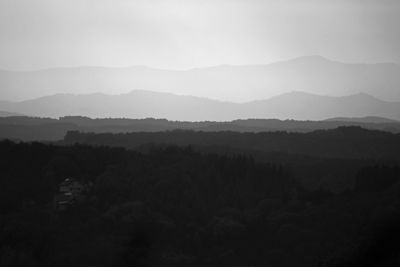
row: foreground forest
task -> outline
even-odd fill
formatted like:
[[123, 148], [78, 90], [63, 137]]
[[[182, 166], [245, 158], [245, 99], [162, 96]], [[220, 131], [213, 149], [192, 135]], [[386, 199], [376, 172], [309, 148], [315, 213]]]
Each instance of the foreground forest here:
[[[268, 133], [255, 134], [178, 132], [128, 134], [122, 135], [69, 133], [64, 141], [52, 144], [0, 141], [0, 266], [326, 266], [394, 266], [399, 264], [400, 200], [400, 165], [398, 161], [398, 135], [355, 128], [347, 128], [306, 134]], [[86, 187], [81, 199], [60, 210], [55, 204], [55, 199], [65, 178], [73, 179]], [[296, 145], [285, 146], [290, 138]], [[305, 144], [311, 145], [311, 149], [304, 149]], [[218, 140], [220, 147], [211, 140]]]

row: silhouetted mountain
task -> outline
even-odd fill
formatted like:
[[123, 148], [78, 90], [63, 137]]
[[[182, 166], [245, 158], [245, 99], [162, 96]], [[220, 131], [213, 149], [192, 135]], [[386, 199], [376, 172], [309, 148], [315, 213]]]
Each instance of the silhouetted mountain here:
[[396, 119], [400, 118], [400, 104], [397, 102], [385, 102], [366, 94], [362, 93], [348, 96], [338, 97], [333, 97], [316, 95], [300, 92], [292, 92], [277, 96], [267, 100], [250, 102], [243, 105], [246, 111], [250, 111], [247, 117], [254, 117], [263, 118], [268, 117], [284, 119], [311, 120], [321, 120], [333, 117], [352, 117], [375, 116], [384, 117], [392, 119]]
[[143, 118], [150, 117], [184, 121], [222, 121], [253, 118], [270, 118], [304, 120], [321, 120], [334, 117], [351, 117], [374, 116], [384, 117], [392, 119], [400, 119], [400, 103], [382, 101], [366, 94], [359, 94], [342, 97], [334, 97], [315, 95], [299, 92], [286, 93], [266, 100], [254, 101], [241, 104], [188, 96], [180, 96], [172, 94], [147, 91], [133, 91], [127, 94], [119, 95], [91, 94], [83, 95], [61, 94], [20, 102], [0, 102], [0, 108], [9, 112], [16, 112], [40, 117], [85, 116], [96, 118]]
[[307, 56], [285, 61], [262, 65], [251, 65], [239, 66], [225, 65], [203, 68], [197, 68], [183, 71], [154, 69], [140, 66], [123, 68], [91, 67], [57, 68], [35, 71], [18, 72], [14, 71], [0, 71], [0, 99], [15, 100], [23, 100], [61, 93], [85, 94], [98, 92], [107, 93], [124, 93], [137, 89], [213, 98], [221, 100], [240, 102], [268, 98], [283, 93], [293, 91], [302, 91], [315, 94], [336, 96], [347, 95], [363, 92], [388, 101], [400, 101], [400, 65], [388, 63], [376, 64], [349, 64], [332, 61], [319, 56]]

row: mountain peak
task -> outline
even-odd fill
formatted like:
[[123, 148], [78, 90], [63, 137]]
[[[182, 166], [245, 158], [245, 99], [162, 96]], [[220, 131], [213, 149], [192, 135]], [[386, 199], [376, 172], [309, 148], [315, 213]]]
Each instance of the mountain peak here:
[[333, 61], [325, 57], [318, 55], [310, 55], [308, 56], [303, 56], [294, 58], [290, 60], [287, 61], [292, 62], [302, 62], [306, 63], [313, 62], [317, 63], [322, 62], [333, 62]]
[[369, 94], [362, 92], [360, 92], [358, 93], [346, 96], [341, 97], [344, 98], [353, 98], [357, 99], [372, 100], [377, 100], [381, 101], [381, 100]]
[[[327, 96], [326, 96], [310, 93], [302, 91], [294, 90], [292, 91], [277, 95], [269, 99], [291, 98], [298, 98], [296, 99], [302, 98], [306, 98], [323, 97], [329, 97]], [[262, 99], [261, 101], [263, 101]]]

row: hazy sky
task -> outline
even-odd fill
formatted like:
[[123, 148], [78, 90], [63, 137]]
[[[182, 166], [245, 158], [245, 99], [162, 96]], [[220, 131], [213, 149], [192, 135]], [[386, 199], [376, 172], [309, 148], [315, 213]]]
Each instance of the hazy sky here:
[[336, 60], [347, 62], [400, 62], [400, 0], [307, 0], [303, 1], [291, 0], [152, 0], [0, 0], [0, 68], [11, 69], [33, 69], [62, 66], [92, 65], [115, 66], [145, 65], [154, 67], [183, 69], [221, 64], [242, 64], [265, 63], [306, 55], [320, 55]]

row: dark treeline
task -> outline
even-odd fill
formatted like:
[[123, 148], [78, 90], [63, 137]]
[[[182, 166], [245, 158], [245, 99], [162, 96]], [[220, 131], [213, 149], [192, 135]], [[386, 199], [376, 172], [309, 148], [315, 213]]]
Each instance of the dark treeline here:
[[201, 131], [210, 132], [230, 131], [241, 132], [256, 132], [277, 131], [300, 132], [309, 132], [324, 129], [333, 129], [342, 126], [357, 126], [365, 128], [386, 131], [394, 133], [400, 133], [400, 123], [398, 122], [380, 118], [371, 118], [367, 117], [360, 121], [353, 119], [343, 120], [341, 118], [323, 121], [303, 121], [289, 120], [267, 119], [254, 119], [227, 121], [222, 122], [210, 121], [195, 122], [185, 121], [172, 121], [164, 119], [155, 119], [151, 118], [141, 119], [108, 118], [98, 119], [93, 119], [85, 117], [75, 116], [62, 117], [58, 119], [29, 117], [23, 116], [14, 116], [12, 117], [0, 117], [0, 139], [6, 138], [10, 139], [26, 141], [52, 141], [61, 140], [68, 131], [76, 131], [102, 133], [151, 132], [167, 131], [176, 129]]
[[316, 131], [308, 133], [269, 132], [257, 133], [217, 132], [203, 132], [176, 130], [172, 131], [150, 133], [146, 132], [119, 134], [102, 134], [75, 132], [68, 132], [62, 144], [71, 144], [78, 143], [90, 145], [104, 145], [112, 147], [123, 147], [140, 151], [146, 151], [149, 143], [156, 143], [161, 146], [170, 144], [182, 146], [191, 145], [197, 150], [207, 153], [231, 154], [236, 153], [250, 155], [258, 161], [267, 162], [272, 162], [289, 166], [293, 177], [309, 189], [315, 189], [320, 187], [337, 192], [343, 191], [353, 187], [355, 174], [359, 168], [373, 164], [399, 162], [400, 135], [377, 131], [368, 130], [356, 127], [343, 127], [338, 129]]
[[[149, 145], [145, 153], [119, 148], [81, 145], [59, 146], [36, 143], [17, 143], [4, 141], [0, 143], [0, 266], [296, 266], [392, 266], [399, 263], [394, 255], [398, 248], [392, 234], [398, 232], [397, 222], [400, 203], [399, 166], [393, 163], [373, 164], [358, 168], [353, 177], [356, 182], [354, 188], [338, 195], [321, 187], [310, 191], [293, 178], [293, 170], [285, 163], [276, 158], [274, 163], [261, 163], [246, 155], [228, 155], [201, 153], [190, 147]], [[88, 187], [83, 199], [60, 211], [54, 207], [54, 197], [65, 178], [72, 178]]]
[[152, 133], [146, 132], [113, 134], [109, 133], [98, 134], [73, 131], [68, 132], [64, 139], [64, 144], [70, 144], [79, 143], [93, 145], [101, 145], [131, 148], [136, 148], [147, 143], [172, 144], [178, 145], [215, 146], [266, 152], [282, 152], [326, 158], [381, 159], [400, 159], [400, 134], [396, 134], [380, 131], [368, 130], [358, 127], [341, 127], [331, 130], [321, 130], [308, 133], [268, 132], [255, 133], [223, 132], [212, 132], [190, 131], [178, 130]]

